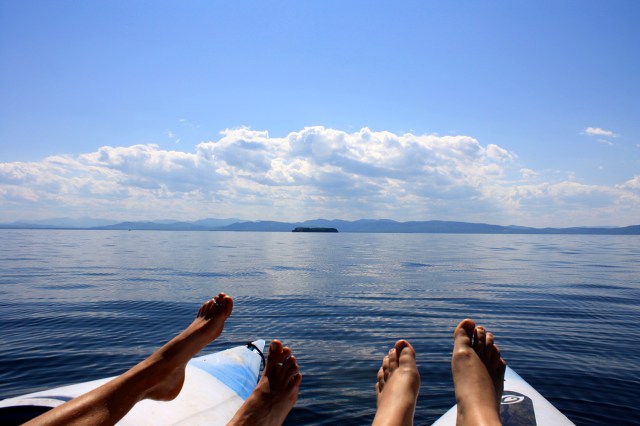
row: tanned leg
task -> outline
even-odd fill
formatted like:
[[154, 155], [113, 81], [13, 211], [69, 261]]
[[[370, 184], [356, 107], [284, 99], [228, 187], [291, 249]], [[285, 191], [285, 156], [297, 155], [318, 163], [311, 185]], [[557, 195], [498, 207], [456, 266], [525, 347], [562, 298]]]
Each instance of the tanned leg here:
[[257, 425], [264, 426], [278, 426], [282, 424], [297, 400], [299, 388], [302, 378], [296, 361], [290, 348], [284, 347], [280, 341], [273, 340], [270, 346], [265, 368], [259, 383], [228, 425], [239, 426]]
[[399, 340], [384, 359], [381, 367], [378, 372], [376, 385], [377, 403], [377, 411], [373, 422], [373, 426], [406, 426], [413, 425], [414, 416], [421, 379], [416, 364], [416, 353], [413, 347], [405, 340]]
[[183, 331], [149, 357], [121, 375], [98, 388], [57, 407], [30, 421], [27, 425], [112, 425], [124, 417], [135, 404], [143, 399], [168, 400], [174, 399], [179, 393], [183, 385], [186, 363], [203, 348], [221, 334], [225, 321], [232, 312], [233, 304], [231, 297], [221, 293], [202, 305], [194, 321]]
[[457, 406], [457, 425], [500, 425], [499, 404], [502, 393], [506, 363], [500, 356], [499, 348], [494, 344], [494, 337], [481, 326], [476, 327], [475, 322], [469, 319], [464, 319], [457, 327], [454, 333], [454, 349], [452, 359], [452, 368]]

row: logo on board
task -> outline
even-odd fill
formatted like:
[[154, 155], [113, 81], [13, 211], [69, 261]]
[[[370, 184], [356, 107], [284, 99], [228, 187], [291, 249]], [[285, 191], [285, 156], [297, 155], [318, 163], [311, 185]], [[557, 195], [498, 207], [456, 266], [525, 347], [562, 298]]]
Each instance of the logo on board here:
[[507, 405], [520, 403], [525, 400], [524, 396], [515, 395], [511, 394], [504, 394], [501, 399], [501, 404], [507, 404]]

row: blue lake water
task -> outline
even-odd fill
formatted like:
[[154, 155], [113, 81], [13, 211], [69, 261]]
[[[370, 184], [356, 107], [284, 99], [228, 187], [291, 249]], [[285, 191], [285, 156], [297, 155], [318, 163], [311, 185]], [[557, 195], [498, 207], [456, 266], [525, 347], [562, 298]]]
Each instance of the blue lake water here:
[[141, 360], [189, 323], [202, 301], [223, 290], [235, 297], [235, 308], [222, 336], [206, 350], [211, 352], [257, 338], [278, 338], [294, 349], [304, 376], [300, 396], [287, 424], [332, 425], [369, 425], [375, 412], [375, 377], [382, 358], [397, 338], [406, 338], [416, 347], [422, 382], [415, 424], [430, 424], [454, 404], [450, 367], [451, 335], [458, 321], [470, 316], [493, 332], [508, 364], [578, 425], [639, 424], [640, 356], [635, 338], [640, 320], [640, 239], [634, 236], [354, 234], [76, 231], [5, 230], [0, 231], [0, 399], [54, 386], [116, 375]]

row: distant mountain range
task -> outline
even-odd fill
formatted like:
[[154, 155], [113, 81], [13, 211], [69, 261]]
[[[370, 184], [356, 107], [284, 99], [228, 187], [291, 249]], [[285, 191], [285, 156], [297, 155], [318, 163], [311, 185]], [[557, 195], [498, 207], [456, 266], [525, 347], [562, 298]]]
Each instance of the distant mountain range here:
[[56, 219], [0, 224], [0, 229], [74, 229], [97, 230], [133, 230], [194, 231], [234, 231], [257, 232], [291, 232], [295, 227], [318, 228], [336, 228], [340, 232], [363, 233], [445, 233], [468, 234], [581, 234], [604, 235], [640, 235], [640, 225], [621, 227], [580, 227], [558, 228], [539, 228], [516, 226], [504, 226], [487, 224], [449, 221], [419, 221], [399, 222], [387, 219], [364, 219], [353, 221], [317, 219], [300, 222], [255, 221], [244, 221], [237, 219], [206, 219], [195, 221], [179, 221], [167, 220], [119, 222], [102, 219], [83, 218], [79, 219], [58, 218]]

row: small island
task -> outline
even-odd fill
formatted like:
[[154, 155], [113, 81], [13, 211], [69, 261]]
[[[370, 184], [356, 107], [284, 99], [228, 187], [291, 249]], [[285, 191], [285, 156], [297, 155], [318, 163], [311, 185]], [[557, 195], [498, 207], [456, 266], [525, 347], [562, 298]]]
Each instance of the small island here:
[[296, 227], [296, 228], [291, 231], [294, 232], [331, 232], [336, 233], [339, 231], [335, 228], [331, 228], [313, 227], [315, 228], [307, 227]]

